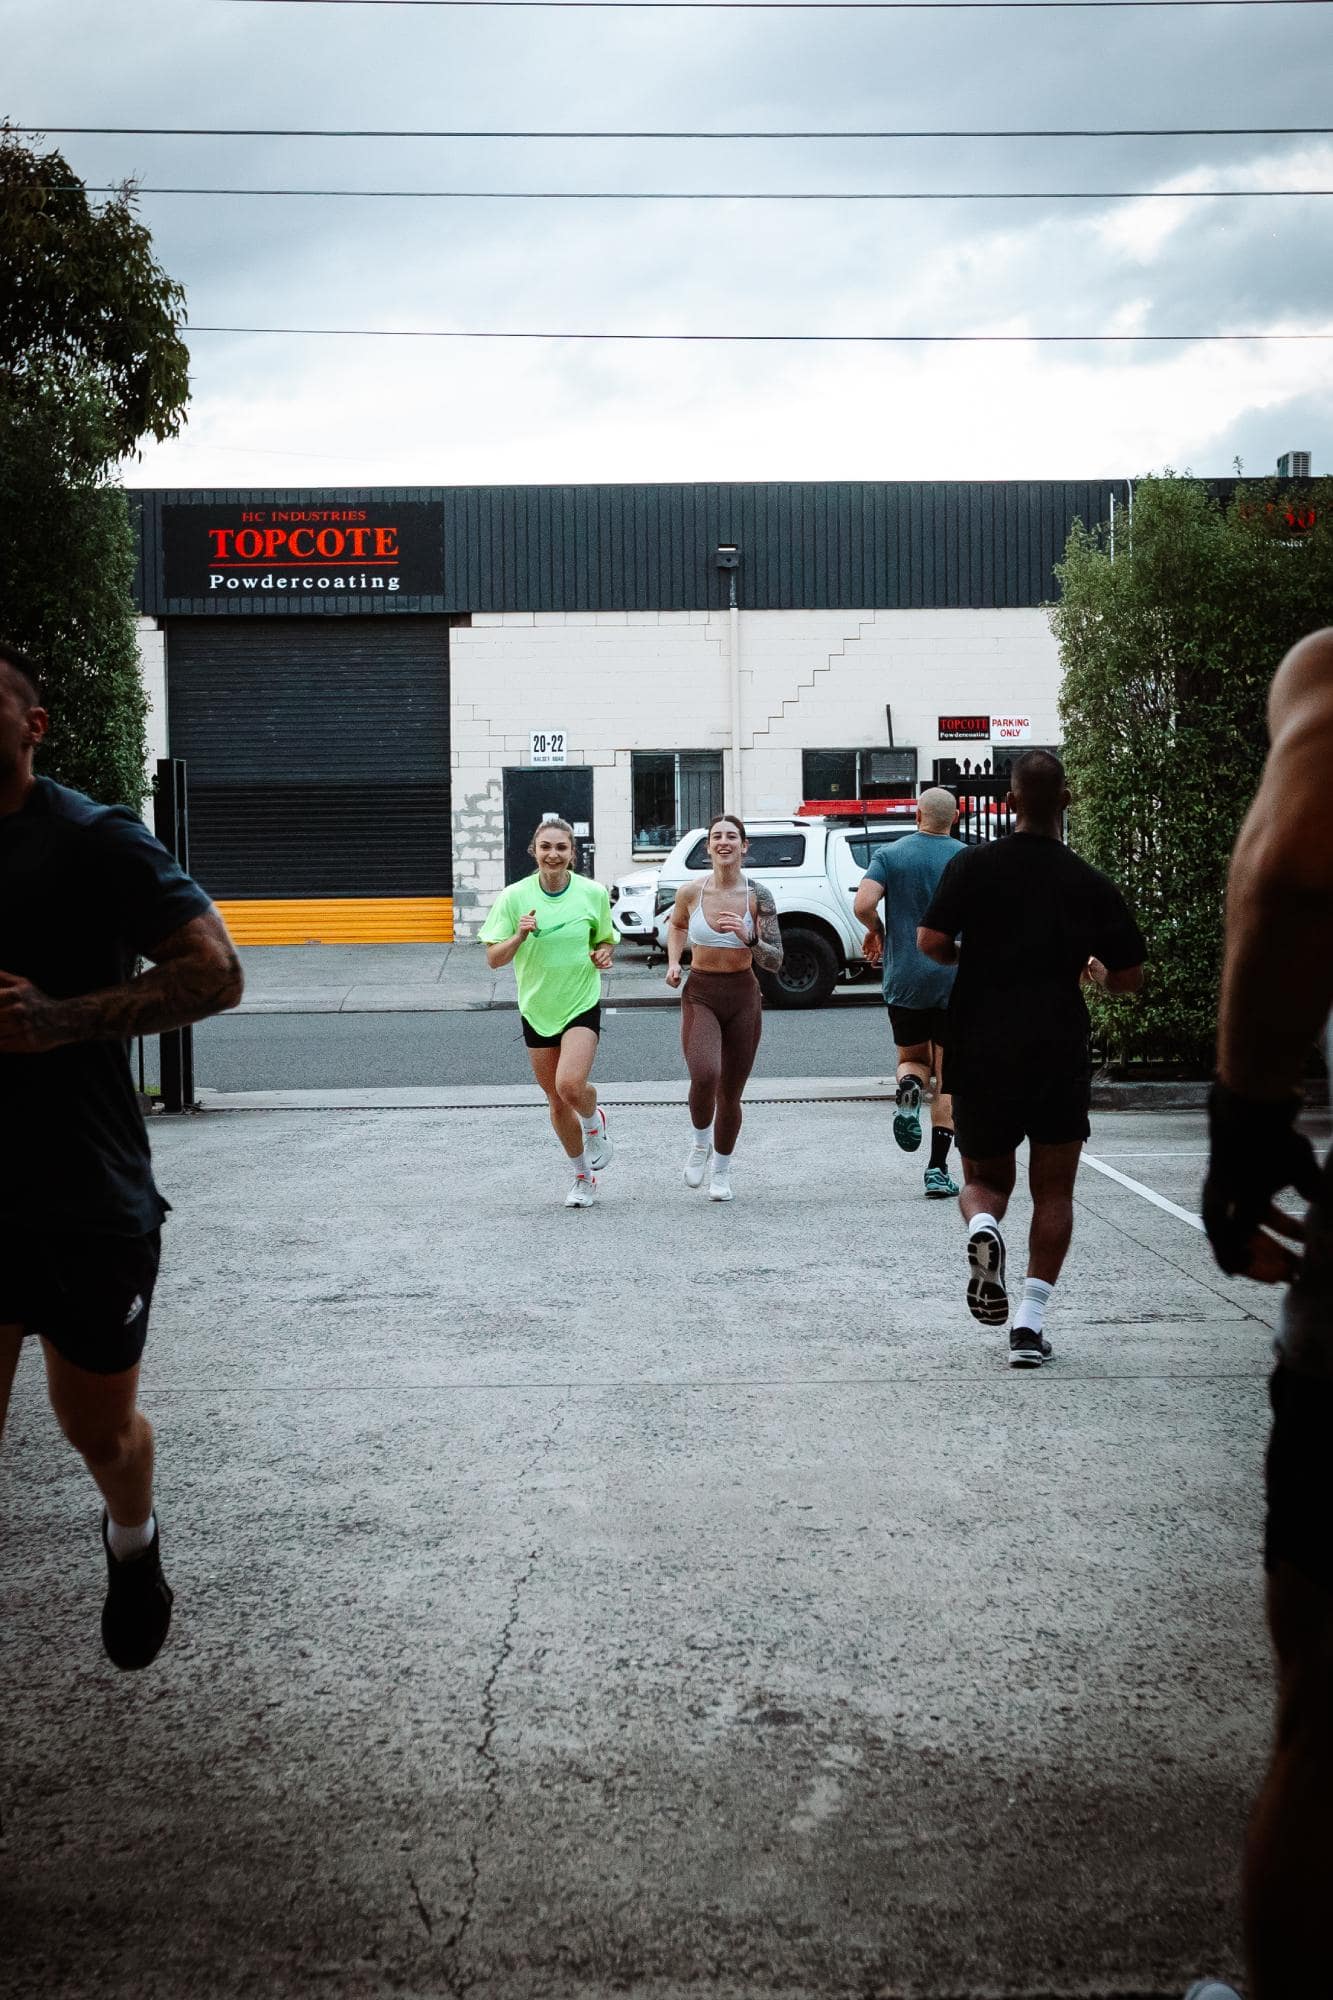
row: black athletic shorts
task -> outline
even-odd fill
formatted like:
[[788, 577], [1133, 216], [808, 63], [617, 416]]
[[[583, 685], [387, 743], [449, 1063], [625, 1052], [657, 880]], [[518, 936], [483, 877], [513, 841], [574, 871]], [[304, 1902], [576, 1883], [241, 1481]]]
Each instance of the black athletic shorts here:
[[932, 1008], [911, 1008], [887, 1003], [895, 1043], [898, 1048], [913, 1047], [928, 1043], [944, 1046], [947, 1032], [947, 1009], [942, 1007]]
[[957, 1146], [961, 1155], [972, 1160], [986, 1160], [1011, 1154], [1025, 1137], [1040, 1144], [1058, 1145], [1087, 1140], [1090, 1133], [1089, 1117], [1091, 1078], [1088, 1071], [1043, 1074], [1038, 1068], [1021, 1078], [962, 1069], [946, 1060], [943, 1088], [951, 1093]]
[[161, 1231], [156, 1230], [144, 1236], [126, 1237], [70, 1232], [47, 1234], [0, 1231], [0, 1325], [20, 1325], [27, 1334], [43, 1336], [69, 1363], [97, 1374], [116, 1374], [139, 1362], [146, 1340], [151, 1302], [160, 1261]]
[[1264, 1560], [1269, 1572], [1285, 1561], [1333, 1595], [1333, 1379], [1297, 1372], [1278, 1364], [1270, 1380], [1273, 1421], [1266, 1461], [1267, 1510]]
[[525, 1017], [521, 1016], [524, 1042], [530, 1048], [559, 1048], [564, 1033], [575, 1028], [587, 1028], [600, 1037], [601, 1025], [601, 1003], [599, 1002], [572, 1019], [559, 1031], [553, 1035], [541, 1035]]

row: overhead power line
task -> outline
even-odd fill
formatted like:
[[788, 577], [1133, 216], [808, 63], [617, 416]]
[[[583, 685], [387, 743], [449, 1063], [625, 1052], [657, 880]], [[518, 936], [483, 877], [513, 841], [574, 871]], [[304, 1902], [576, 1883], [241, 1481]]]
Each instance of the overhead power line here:
[[[147, 196], [250, 197], [314, 199], [564, 202], [992, 202], [1194, 200], [1324, 198], [1333, 195], [1333, 187], [1283, 189], [1097, 190], [780, 191], [408, 189], [242, 187], [238, 188], [166, 187], [138, 185], [134, 193]], [[82, 191], [94, 194], [117, 194], [119, 186], [87, 186]], [[67, 192], [82, 183], [52, 184], [46, 192]]]
[[493, 140], [588, 141], [862, 141], [999, 140], [1200, 137], [1324, 137], [1333, 135], [1333, 126], [1130, 128], [795, 130], [645, 130], [296, 128], [73, 127], [46, 124], [10, 126], [17, 133], [46, 136], [159, 136], [175, 138], [263, 138], [486, 141]]
[[668, 8], [686, 8], [710, 11], [782, 10], [799, 11], [998, 11], [1063, 9], [1126, 10], [1132, 8], [1169, 8], [1209, 6], [1258, 7], [1329, 4], [1329, 0], [232, 0], [232, 4], [452, 7], [507, 7], [645, 10]]
[[864, 333], [844, 334], [585, 331], [470, 330], [402, 328], [193, 326], [183, 323], [178, 328], [183, 334], [260, 335], [378, 339], [551, 342], [559, 341], [694, 344], [874, 344], [890, 345], [1079, 344], [1174, 344], [1333, 341], [1333, 329], [1304, 332], [1126, 334], [1108, 333], [1086, 334], [952, 334]]

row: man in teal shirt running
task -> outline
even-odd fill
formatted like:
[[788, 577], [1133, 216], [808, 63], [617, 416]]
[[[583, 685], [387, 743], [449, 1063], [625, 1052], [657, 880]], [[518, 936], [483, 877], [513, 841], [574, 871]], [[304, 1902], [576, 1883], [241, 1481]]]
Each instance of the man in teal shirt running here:
[[951, 834], [959, 810], [952, 794], [942, 788], [930, 788], [917, 801], [917, 831], [876, 848], [855, 898], [854, 914], [866, 927], [865, 954], [868, 962], [883, 964], [883, 990], [897, 1049], [897, 1106], [893, 1123], [895, 1140], [904, 1151], [917, 1152], [922, 1142], [920, 1106], [931, 1077], [936, 1078], [930, 1159], [924, 1175], [925, 1194], [932, 1199], [956, 1196], [959, 1190], [945, 1166], [953, 1133], [952, 1103], [941, 1087], [947, 1009], [955, 968], [938, 966], [917, 950], [916, 931], [944, 870], [963, 847]]

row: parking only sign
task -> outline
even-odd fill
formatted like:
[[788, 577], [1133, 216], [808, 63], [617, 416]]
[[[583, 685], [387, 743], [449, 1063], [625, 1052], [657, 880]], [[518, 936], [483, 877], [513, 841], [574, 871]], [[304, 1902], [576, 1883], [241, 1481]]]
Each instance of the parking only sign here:
[[990, 738], [993, 743], [1025, 743], [1031, 740], [1031, 719], [1029, 715], [995, 715], [990, 718]]
[[530, 747], [529, 764], [541, 766], [565, 765], [567, 761], [567, 733], [561, 730], [530, 731]]

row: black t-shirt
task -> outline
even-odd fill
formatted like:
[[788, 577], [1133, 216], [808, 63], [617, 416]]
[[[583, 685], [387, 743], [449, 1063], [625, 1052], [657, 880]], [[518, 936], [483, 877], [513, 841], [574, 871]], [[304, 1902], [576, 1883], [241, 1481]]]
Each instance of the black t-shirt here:
[[1115, 885], [1053, 837], [1021, 832], [988, 844], [969, 848], [950, 863], [922, 920], [923, 927], [960, 938], [958, 971], [949, 1005], [949, 1059], [955, 1075], [975, 1065], [985, 1073], [1031, 1066], [1038, 1075], [1086, 1068], [1089, 1057], [1089, 1019], [1077, 977], [1091, 955], [1116, 972], [1143, 963], [1145, 942]]
[[[99, 804], [47, 779], [38, 779], [20, 811], [0, 818], [0, 970], [21, 976], [54, 997], [69, 998], [121, 984], [133, 976], [136, 961], [210, 906], [209, 899], [129, 810]], [[0, 1229], [135, 1235], [157, 1229], [167, 1208], [153, 1181], [147, 1136], [123, 1041], [74, 1043], [40, 1054], [0, 1053]]]

